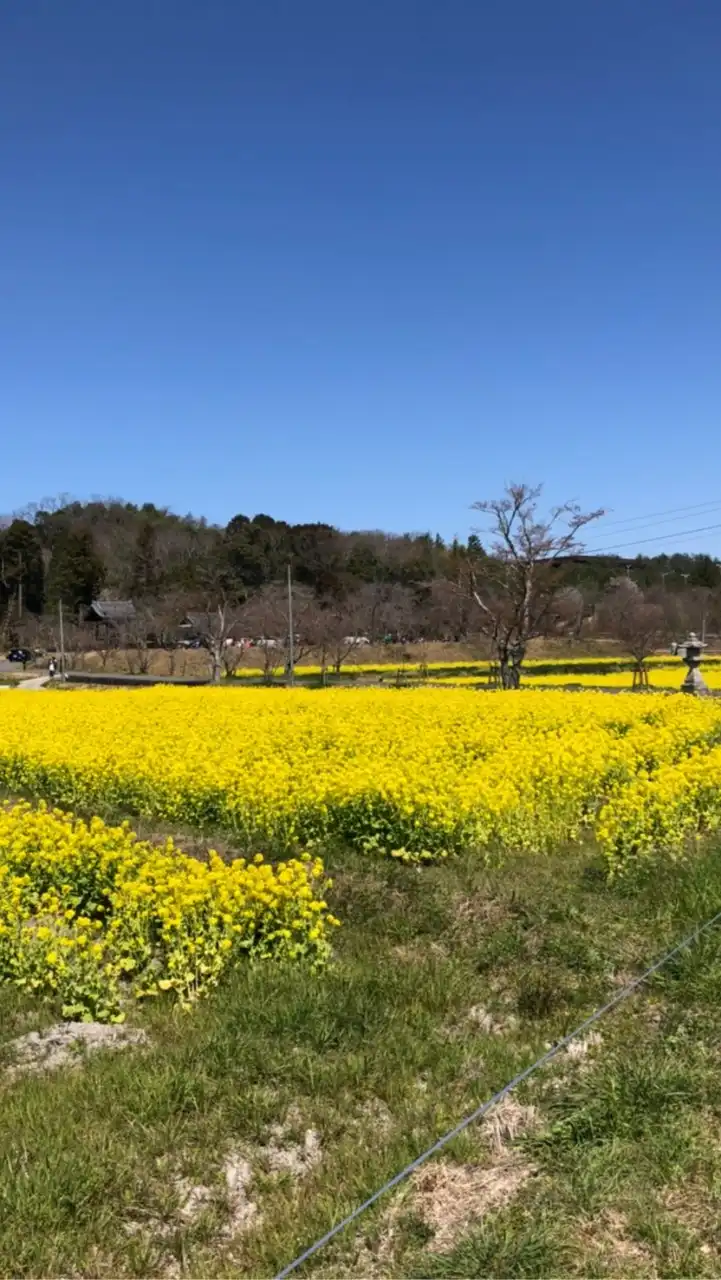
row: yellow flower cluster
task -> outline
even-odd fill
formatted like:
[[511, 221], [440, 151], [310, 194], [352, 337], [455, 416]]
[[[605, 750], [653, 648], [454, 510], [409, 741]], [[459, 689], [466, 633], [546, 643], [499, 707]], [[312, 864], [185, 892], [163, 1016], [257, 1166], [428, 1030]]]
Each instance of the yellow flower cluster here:
[[[578, 686], [586, 688], [633, 689], [633, 658], [620, 656], [600, 655], [551, 659], [530, 659], [524, 662], [522, 684], [526, 687], [557, 687]], [[433, 686], [487, 686], [492, 669], [489, 661], [405, 662], [400, 659], [390, 663], [344, 663], [340, 674], [343, 680], [365, 678], [387, 684], [392, 680], [402, 683], [422, 683]], [[680, 660], [667, 653], [650, 656], [646, 661], [650, 688], [679, 689], [687, 669]], [[712, 654], [704, 659], [703, 674], [709, 689], [721, 689], [721, 657]], [[237, 667], [233, 674], [235, 679], [259, 682], [264, 676], [260, 667]], [[320, 677], [323, 669], [318, 665], [299, 664], [294, 669], [296, 677], [303, 680]]]
[[635, 865], [660, 857], [679, 857], [688, 852], [697, 838], [717, 829], [721, 823], [721, 746], [705, 751], [696, 746], [678, 762], [666, 762], [654, 770], [644, 769], [625, 787], [613, 794], [598, 816], [597, 835], [612, 875]]
[[[531, 683], [536, 679], [539, 684], [556, 684], [574, 683], [602, 685], [606, 682], [612, 687], [631, 687], [633, 659], [629, 656], [599, 655], [591, 656], [526, 660], [524, 667], [524, 683]], [[342, 676], [385, 676], [400, 673], [407, 676], [430, 677], [430, 682], [471, 683], [488, 676], [491, 665], [489, 661], [405, 662], [400, 659], [389, 663], [342, 663]], [[687, 669], [680, 660], [668, 653], [649, 656], [645, 663], [648, 667], [668, 668], [668, 687], [678, 687]], [[721, 657], [712, 654], [704, 659], [704, 672], [717, 667], [719, 685], [713, 684], [708, 680], [709, 687], [721, 687]], [[264, 673], [260, 667], [238, 667], [234, 673], [235, 678], [260, 679]], [[322, 675], [322, 668], [318, 665], [298, 664], [294, 669], [298, 677], [310, 677]], [[585, 666], [607, 668], [597, 676], [582, 672], [577, 676], [572, 674], [572, 668]], [[557, 666], [558, 672], [550, 671], [542, 677], [537, 675], [539, 669], [546, 670]], [[660, 686], [665, 687], [665, 681], [659, 681]]]
[[[530, 687], [539, 686], [553, 687], [574, 685], [586, 688], [615, 689], [631, 689], [633, 685], [633, 671], [614, 671], [600, 674], [553, 674], [524, 677], [523, 683]], [[648, 683], [650, 688], [680, 690], [687, 671], [686, 666], [679, 662], [671, 668], [658, 668], [650, 667], [648, 673]], [[703, 678], [709, 689], [721, 689], [721, 667], [710, 665], [704, 665], [702, 672]]]
[[[546, 675], [524, 674], [522, 684], [524, 688], [559, 688], [606, 689], [631, 691], [633, 687], [633, 674], [630, 670], [595, 674], [567, 672], [563, 674], [550, 673]], [[664, 689], [679, 692], [687, 669], [679, 667], [668, 670], [650, 668], [648, 674], [648, 687], [652, 689]], [[433, 677], [428, 683], [443, 686], [457, 686], [482, 687], [487, 684], [487, 678], [477, 676]], [[709, 689], [721, 689], [721, 669], [705, 668], [701, 674]]]
[[217, 983], [221, 973], [243, 956], [301, 958], [320, 964], [329, 953], [328, 929], [338, 923], [326, 910], [322, 862], [307, 855], [272, 868], [259, 856], [226, 864], [212, 851], [205, 864], [180, 852], [169, 839], [162, 848], [140, 841], [126, 825], [110, 827], [96, 817], [88, 823], [64, 813], [22, 804], [0, 808], [0, 978], [31, 990], [52, 992], [62, 1003], [64, 1016], [119, 1020], [124, 996], [145, 997], [170, 990], [186, 1005]]
[[[457, 669], [464, 671], [476, 671], [479, 675], [489, 670], [489, 662], [459, 661], [429, 663], [425, 664], [418, 661], [405, 662], [400, 658], [393, 662], [363, 664], [346, 662], [342, 664], [341, 672], [342, 676], [379, 676], [394, 675], [400, 672], [410, 675], [426, 672], [432, 673]], [[296, 664], [294, 668], [295, 674], [300, 677], [321, 676], [323, 668], [316, 664]], [[258, 679], [262, 677], [264, 671], [259, 667], [238, 667], [234, 672], [234, 678], [249, 678]], [[333, 670], [330, 662], [326, 667], [326, 671]]]
[[721, 741], [721, 705], [696, 699], [534, 691], [485, 696], [459, 689], [289, 691], [158, 688], [145, 690], [79, 691], [57, 698], [18, 692], [0, 702], [0, 784], [11, 792], [36, 795], [71, 809], [124, 811], [207, 830], [223, 826], [247, 847], [292, 851], [316, 840], [338, 840], [364, 850], [378, 849], [404, 859], [423, 859], [470, 847], [491, 855], [519, 850], [544, 850], [563, 844], [594, 824], [600, 807], [639, 775], [682, 760], [695, 748], [705, 752]]

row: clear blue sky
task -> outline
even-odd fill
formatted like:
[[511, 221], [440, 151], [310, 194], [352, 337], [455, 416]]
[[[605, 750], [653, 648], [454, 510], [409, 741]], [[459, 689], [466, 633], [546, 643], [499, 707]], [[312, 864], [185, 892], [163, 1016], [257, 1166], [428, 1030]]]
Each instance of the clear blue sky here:
[[[217, 520], [262, 511], [290, 520], [323, 519], [342, 526], [468, 533], [473, 499], [495, 495], [506, 479], [545, 480], [549, 497], [612, 507], [614, 521], [707, 502], [711, 513], [661, 527], [640, 521], [639, 538], [721, 521], [721, 5], [717, 0], [138, 0], [8, 0], [0, 6], [0, 511], [61, 491], [148, 500]], [[721, 530], [677, 543], [721, 553]], [[612, 528], [594, 541], [619, 542]]]

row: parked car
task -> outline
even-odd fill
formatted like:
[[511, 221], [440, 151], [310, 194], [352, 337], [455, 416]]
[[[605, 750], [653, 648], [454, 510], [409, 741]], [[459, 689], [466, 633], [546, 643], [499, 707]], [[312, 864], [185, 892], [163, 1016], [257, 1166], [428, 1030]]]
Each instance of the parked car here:
[[25, 665], [33, 659], [33, 654], [31, 650], [24, 648], [12, 648], [7, 655], [8, 662], [16, 662]]

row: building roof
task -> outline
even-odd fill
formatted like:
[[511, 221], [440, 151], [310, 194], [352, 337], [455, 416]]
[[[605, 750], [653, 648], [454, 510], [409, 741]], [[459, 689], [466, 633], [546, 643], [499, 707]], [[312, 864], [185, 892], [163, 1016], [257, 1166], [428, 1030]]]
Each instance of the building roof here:
[[86, 616], [86, 620], [94, 620], [117, 623], [128, 621], [136, 617], [136, 610], [133, 602], [129, 600], [122, 601], [110, 600], [93, 600]]

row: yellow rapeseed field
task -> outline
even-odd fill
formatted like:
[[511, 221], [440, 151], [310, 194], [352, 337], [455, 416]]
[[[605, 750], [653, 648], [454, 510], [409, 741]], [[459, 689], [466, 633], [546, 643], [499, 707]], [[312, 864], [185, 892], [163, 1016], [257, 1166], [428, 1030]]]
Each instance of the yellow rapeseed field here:
[[[291, 691], [287, 690], [158, 688], [46, 695], [14, 692], [0, 702], [0, 784], [11, 793], [39, 796], [68, 808], [135, 813], [173, 823], [230, 829], [249, 850], [289, 852], [329, 839], [410, 859], [437, 857], [469, 846], [490, 855], [558, 847], [596, 826], [611, 865], [650, 846], [644, 830], [629, 841], [615, 815], [631, 795], [644, 813], [654, 811], [647, 793], [663, 778], [670, 804], [692, 806], [684, 825], [669, 823], [667, 845], [676, 829], [684, 836], [703, 826], [720, 761], [721, 705], [687, 698], [529, 691], [516, 694], [481, 694], [461, 689]], [[696, 757], [705, 757], [707, 771], [703, 790], [671, 789], [667, 776]]]

